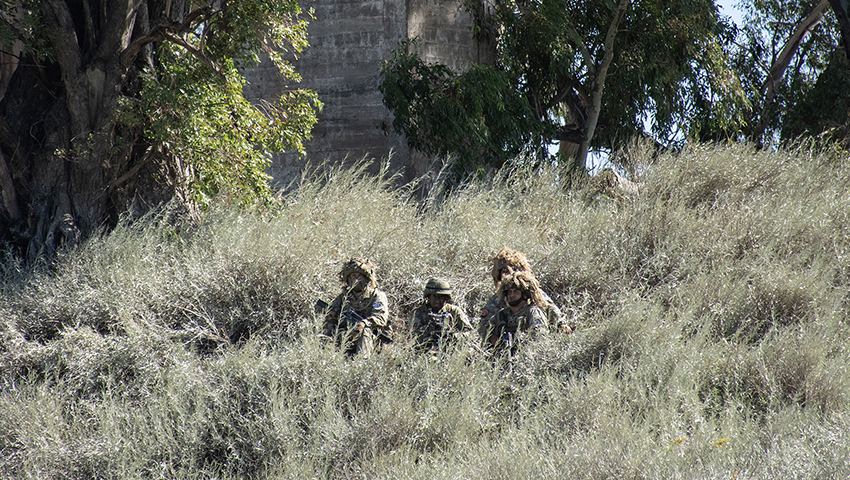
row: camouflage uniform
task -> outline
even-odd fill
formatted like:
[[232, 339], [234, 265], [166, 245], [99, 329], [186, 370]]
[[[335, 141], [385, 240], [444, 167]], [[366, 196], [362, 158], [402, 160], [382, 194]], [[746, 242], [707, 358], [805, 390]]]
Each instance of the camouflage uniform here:
[[[478, 328], [479, 337], [483, 340], [486, 336], [492, 318], [501, 310], [507, 307], [506, 303], [497, 293], [490, 297], [490, 298], [481, 311]], [[546, 304], [541, 307], [546, 317], [549, 329], [556, 332], [563, 325], [567, 323], [562, 313], [548, 294], [541, 290], [541, 294]]]
[[[527, 272], [531, 275], [531, 267], [523, 253], [504, 247], [492, 258], [493, 264], [491, 273], [495, 287], [499, 288], [503, 276], [521, 272]], [[480, 314], [477, 331], [482, 342], [486, 341], [491, 322], [496, 314], [501, 310], [507, 307], [506, 303], [501, 299], [499, 293], [495, 293], [486, 303]], [[549, 295], [538, 289], [544, 301], [539, 305], [545, 313], [550, 328], [554, 330], [560, 329], [566, 322], [561, 312]]]
[[[451, 303], [451, 296], [452, 292], [447, 282], [437, 279], [431, 279], [427, 282], [424, 292], [425, 298], [420, 306], [412, 312], [409, 327], [415, 348], [421, 351], [425, 350], [435, 353], [442, 351], [449, 345], [456, 345], [469, 342], [469, 333], [473, 328], [465, 312], [457, 306]], [[429, 295], [445, 296], [444, 303], [438, 312], [434, 313], [428, 299]]]
[[455, 344], [468, 341], [468, 334], [473, 328], [463, 310], [455, 305], [446, 303], [439, 313], [432, 313], [429, 305], [424, 303], [412, 312], [410, 323], [410, 330], [416, 350], [442, 351], [447, 344]]
[[487, 344], [498, 352], [503, 352], [512, 356], [516, 354], [520, 332], [532, 338], [538, 335], [547, 333], [549, 330], [547, 317], [543, 309], [538, 305], [544, 302], [536, 280], [529, 272], [518, 272], [505, 278], [500, 286], [499, 292], [500, 302], [506, 302], [507, 292], [512, 289], [518, 289], [522, 294], [522, 299], [526, 302], [514, 312], [508, 305], [490, 318], [487, 331]]
[[548, 332], [547, 319], [542, 309], [534, 304], [527, 304], [516, 312], [512, 312], [510, 308], [505, 308], [492, 317], [489, 329], [490, 333], [490, 343], [498, 352], [509, 348], [510, 357], [516, 354], [518, 345], [518, 332], [526, 333], [532, 338]]
[[[335, 338], [338, 346], [342, 346], [348, 355], [363, 354], [366, 358], [374, 352], [377, 338], [382, 334], [388, 337], [391, 322], [389, 318], [387, 294], [375, 287], [374, 266], [368, 259], [352, 259], [344, 267], [340, 276], [345, 284], [351, 273], [357, 272], [367, 276], [369, 284], [359, 293], [347, 288], [335, 298], [327, 311], [323, 326], [323, 334], [328, 337]], [[358, 322], [363, 322], [365, 326], [361, 333], [357, 327]]]

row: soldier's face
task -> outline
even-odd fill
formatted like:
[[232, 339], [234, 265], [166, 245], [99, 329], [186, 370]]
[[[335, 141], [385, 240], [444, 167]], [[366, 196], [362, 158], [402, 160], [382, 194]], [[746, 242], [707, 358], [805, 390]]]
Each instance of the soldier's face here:
[[444, 307], [449, 297], [445, 295], [429, 294], [427, 300], [428, 300], [428, 304], [432, 312], [439, 312]]
[[513, 308], [518, 308], [522, 306], [523, 301], [522, 293], [519, 289], [515, 288], [510, 288], [505, 294], [505, 298], [508, 304]]
[[354, 272], [348, 275], [348, 285], [351, 290], [358, 293], [363, 291], [366, 287], [368, 283], [366, 276], [358, 272]]

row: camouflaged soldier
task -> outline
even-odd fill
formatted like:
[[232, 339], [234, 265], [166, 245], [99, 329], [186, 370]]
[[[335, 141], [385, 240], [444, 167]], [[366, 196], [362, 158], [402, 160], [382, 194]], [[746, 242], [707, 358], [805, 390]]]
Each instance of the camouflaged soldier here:
[[374, 351], [378, 336], [389, 334], [390, 324], [387, 295], [376, 287], [375, 273], [376, 267], [368, 258], [352, 258], [344, 264], [340, 274], [340, 279], [343, 284], [343, 292], [337, 296], [328, 309], [323, 326], [323, 334], [334, 339], [344, 352], [351, 356], [358, 354], [368, 357]]
[[[527, 272], [531, 275], [531, 268], [524, 253], [504, 247], [493, 257], [493, 264], [491, 273], [495, 287], [499, 289], [502, 279], [514, 273], [521, 272]], [[571, 330], [559, 309], [549, 295], [540, 290], [544, 303], [538, 305], [545, 312], [550, 329], [571, 334]], [[478, 333], [481, 340], [486, 340], [490, 322], [495, 314], [507, 306], [497, 293], [490, 297], [481, 312], [478, 325]]]
[[452, 289], [446, 280], [432, 278], [426, 283], [423, 294], [424, 298], [422, 304], [412, 312], [409, 326], [415, 349], [419, 351], [427, 351], [434, 354], [444, 351], [448, 346], [454, 346], [471, 341], [468, 337], [473, 328], [463, 310], [451, 302]]
[[513, 357], [516, 353], [520, 339], [524, 337], [532, 337], [549, 332], [548, 320], [544, 311], [541, 307], [545, 302], [537, 281], [531, 273], [523, 271], [505, 277], [500, 285], [498, 296], [508, 305], [492, 317], [488, 326], [487, 345], [495, 351]]

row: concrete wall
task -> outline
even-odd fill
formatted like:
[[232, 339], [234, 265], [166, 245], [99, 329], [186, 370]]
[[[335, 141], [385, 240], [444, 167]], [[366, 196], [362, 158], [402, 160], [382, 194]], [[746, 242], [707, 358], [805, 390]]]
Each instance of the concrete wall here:
[[383, 123], [391, 125], [391, 115], [383, 105], [378, 87], [380, 80], [380, 65], [403, 40], [418, 36], [422, 42], [418, 52], [428, 61], [443, 63], [455, 68], [463, 68], [480, 58], [479, 49], [472, 37], [470, 16], [460, 10], [461, 0], [316, 0], [303, 2], [302, 7], [315, 9], [315, 18], [308, 27], [308, 40], [310, 45], [294, 63], [303, 80], [300, 84], [285, 86], [276, 70], [268, 65], [262, 65], [247, 74], [249, 83], [244, 92], [249, 99], [274, 99], [283, 89], [295, 87], [315, 90], [325, 106], [313, 131], [313, 139], [306, 144], [306, 158], [299, 158], [296, 154], [284, 153], [274, 159], [270, 172], [278, 184], [285, 185], [299, 177], [306, 163], [317, 164], [327, 159], [333, 162], [353, 162], [365, 156], [379, 160], [391, 156], [390, 171], [401, 173], [404, 181], [417, 177], [428, 170], [430, 162], [408, 148], [404, 139], [395, 134], [385, 134], [381, 127]]
[[416, 51], [425, 62], [445, 64], [456, 71], [464, 70], [472, 63], [485, 63], [492, 60], [492, 55], [487, 55], [487, 48], [479, 46], [472, 36], [472, 17], [462, 8], [462, 0], [407, 0], [408, 39], [418, 37], [420, 44]]

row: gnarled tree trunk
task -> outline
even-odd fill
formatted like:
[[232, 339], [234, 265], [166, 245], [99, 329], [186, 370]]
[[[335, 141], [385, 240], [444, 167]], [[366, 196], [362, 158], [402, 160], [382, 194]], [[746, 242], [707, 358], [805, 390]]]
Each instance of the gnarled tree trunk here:
[[138, 173], [150, 155], [145, 155], [148, 145], [139, 142], [141, 133], [118, 125], [119, 97], [138, 86], [136, 62], [149, 62], [150, 48], [139, 48], [123, 62], [121, 54], [128, 49], [133, 39], [149, 33], [147, 2], [140, 0], [44, 0], [41, 13], [51, 56], [46, 59], [34, 55], [32, 46], [24, 49], [24, 56], [10, 75], [2, 78], [8, 88], [0, 101], [0, 197], [0, 241], [7, 241], [30, 260], [41, 254], [51, 256], [61, 245], [72, 245], [106, 225], [116, 223], [118, 211], [126, 211], [133, 201], [153, 205], [172, 196], [164, 182], [152, 190], [150, 183], [139, 189], [140, 175], [126, 175], [131, 171]]

